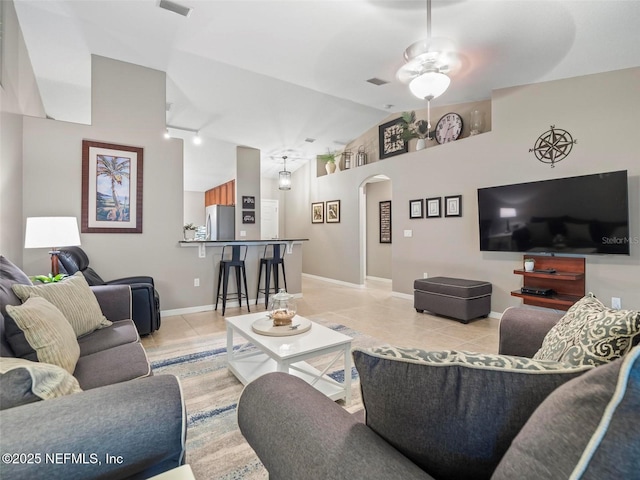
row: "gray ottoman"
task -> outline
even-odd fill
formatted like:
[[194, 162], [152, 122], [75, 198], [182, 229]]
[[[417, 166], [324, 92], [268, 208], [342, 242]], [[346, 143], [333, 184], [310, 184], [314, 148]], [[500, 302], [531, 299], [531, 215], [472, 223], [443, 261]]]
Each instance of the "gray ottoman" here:
[[419, 279], [414, 281], [414, 306], [417, 312], [422, 313], [425, 309], [436, 314], [454, 318], [460, 320], [465, 324], [471, 319], [488, 316], [491, 310], [491, 298], [492, 286], [490, 282], [446, 277], [435, 277], [426, 279]]

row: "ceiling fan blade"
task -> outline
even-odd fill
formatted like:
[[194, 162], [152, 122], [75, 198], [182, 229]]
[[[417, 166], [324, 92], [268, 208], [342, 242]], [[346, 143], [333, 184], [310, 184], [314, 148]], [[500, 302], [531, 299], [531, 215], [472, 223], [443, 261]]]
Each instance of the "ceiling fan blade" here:
[[410, 61], [404, 65], [398, 70], [396, 74], [396, 78], [401, 82], [407, 84], [411, 82], [414, 78], [420, 75], [425, 72], [425, 68], [423, 64], [419, 62], [414, 61]]

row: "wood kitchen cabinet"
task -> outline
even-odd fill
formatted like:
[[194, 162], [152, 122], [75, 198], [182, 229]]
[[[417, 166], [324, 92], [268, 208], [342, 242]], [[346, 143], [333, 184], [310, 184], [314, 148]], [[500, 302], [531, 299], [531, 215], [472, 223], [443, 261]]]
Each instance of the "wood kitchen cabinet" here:
[[211, 205], [235, 205], [235, 179], [215, 187], [205, 192], [205, 207]]

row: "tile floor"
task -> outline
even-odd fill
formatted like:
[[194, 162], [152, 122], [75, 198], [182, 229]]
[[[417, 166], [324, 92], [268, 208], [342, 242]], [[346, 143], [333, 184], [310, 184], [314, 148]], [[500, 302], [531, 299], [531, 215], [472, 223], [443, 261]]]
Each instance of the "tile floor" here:
[[[391, 296], [391, 283], [378, 280], [367, 280], [365, 288], [351, 288], [313, 278], [303, 277], [302, 282], [303, 298], [297, 299], [298, 313], [311, 319], [318, 318], [344, 325], [393, 345], [438, 350], [454, 349], [487, 353], [498, 353], [498, 319], [490, 318], [474, 320], [465, 325], [457, 321], [416, 312], [412, 301]], [[218, 311], [208, 311], [162, 318], [161, 328], [153, 334], [143, 338], [142, 342], [146, 347], [167, 345], [173, 342], [182, 342], [190, 338], [197, 339], [200, 335], [225, 332], [225, 324], [220, 307]], [[246, 308], [235, 307], [226, 309], [227, 317], [247, 313]], [[264, 310], [264, 303], [260, 302], [258, 306], [251, 305], [252, 312]]]

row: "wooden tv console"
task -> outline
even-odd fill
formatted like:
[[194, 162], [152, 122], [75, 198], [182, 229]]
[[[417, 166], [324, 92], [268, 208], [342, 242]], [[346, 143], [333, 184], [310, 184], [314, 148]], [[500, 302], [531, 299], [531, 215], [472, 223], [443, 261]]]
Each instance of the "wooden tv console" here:
[[[552, 289], [555, 293], [549, 296], [526, 294], [518, 290], [512, 291], [510, 295], [522, 298], [524, 304], [556, 309], [561, 310], [567, 310], [585, 295], [585, 258], [547, 256], [525, 255], [523, 261], [530, 258], [535, 261], [535, 270], [529, 273], [523, 269], [516, 269], [513, 273], [523, 276], [523, 287]], [[545, 273], [538, 270], [554, 269], [556, 273]]]

